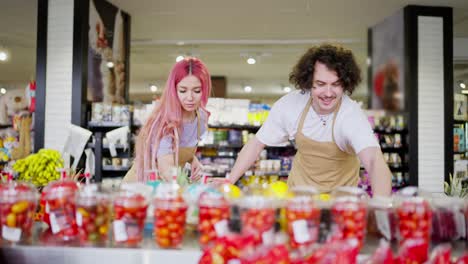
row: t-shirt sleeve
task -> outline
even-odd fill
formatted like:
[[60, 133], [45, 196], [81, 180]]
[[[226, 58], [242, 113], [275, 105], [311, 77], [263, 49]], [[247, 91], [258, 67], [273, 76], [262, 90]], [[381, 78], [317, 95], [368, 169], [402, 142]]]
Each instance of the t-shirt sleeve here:
[[349, 118], [344, 118], [344, 123], [342, 128], [345, 139], [346, 144], [350, 147], [355, 154], [357, 154], [366, 148], [371, 147], [380, 147], [373, 130], [371, 126], [365, 113], [360, 109], [354, 109], [353, 114], [349, 114]]
[[274, 146], [283, 145], [287, 143], [289, 138], [288, 132], [286, 128], [286, 121], [283, 117], [284, 109], [283, 108], [284, 102], [284, 98], [282, 98], [273, 105], [266, 120], [262, 126], [256, 134], [257, 139], [264, 144], [270, 146]]
[[174, 153], [173, 146], [172, 138], [169, 136], [164, 136], [160, 141], [157, 153], [157, 157]]
[[197, 140], [200, 140], [206, 137], [206, 133], [208, 129], [208, 114], [204, 111], [200, 111], [200, 138]]

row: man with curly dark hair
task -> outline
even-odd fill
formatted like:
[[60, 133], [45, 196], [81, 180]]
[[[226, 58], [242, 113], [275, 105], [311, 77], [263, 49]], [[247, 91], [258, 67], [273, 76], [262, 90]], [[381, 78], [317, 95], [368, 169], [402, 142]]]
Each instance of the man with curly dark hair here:
[[235, 183], [255, 161], [266, 145], [273, 146], [284, 145], [290, 140], [295, 140], [297, 151], [288, 180], [288, 186], [311, 185], [323, 192], [330, 192], [341, 186], [357, 186], [361, 162], [369, 174], [374, 194], [379, 195], [391, 195], [391, 173], [384, 159], [379, 145], [365, 114], [357, 103], [349, 97], [361, 81], [361, 72], [351, 51], [340, 46], [328, 44], [323, 44], [311, 48], [303, 55], [293, 69], [289, 77], [290, 81], [298, 90], [285, 95], [274, 104], [266, 121], [254, 137], [242, 149], [231, 172], [230, 181]]

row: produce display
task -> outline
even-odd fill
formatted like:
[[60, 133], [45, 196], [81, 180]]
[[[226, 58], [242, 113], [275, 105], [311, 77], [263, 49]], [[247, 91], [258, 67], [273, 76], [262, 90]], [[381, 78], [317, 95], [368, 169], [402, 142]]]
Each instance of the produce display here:
[[187, 205], [182, 197], [180, 187], [175, 180], [172, 182], [160, 184], [156, 192], [156, 196], [154, 200], [154, 235], [156, 244], [162, 248], [177, 248], [181, 247], [185, 232], [186, 215], [188, 206]]
[[148, 202], [147, 198], [143, 195], [131, 190], [123, 190], [118, 193], [114, 199], [113, 207], [114, 211], [113, 230], [113, 241], [116, 246], [133, 247], [139, 246], [143, 239], [143, 233], [146, 215], [147, 214]]
[[39, 187], [47, 185], [48, 183], [60, 179], [60, 172], [56, 169], [63, 168], [63, 160], [61, 156], [60, 152], [50, 149], [41, 149], [37, 153], [28, 155], [26, 158], [17, 160], [13, 166], [13, 170], [18, 173], [18, 180], [30, 182]]
[[228, 231], [228, 223], [230, 216], [230, 206], [228, 202], [221, 194], [211, 193], [208, 192], [201, 195], [199, 199], [199, 220], [198, 225], [199, 239], [199, 243], [202, 248], [213, 242], [218, 237], [224, 236]]
[[[181, 187], [175, 179], [169, 182], [160, 182], [153, 193], [153, 188], [143, 183], [123, 184], [118, 191], [106, 192], [98, 185], [87, 182], [81, 185], [71, 180], [54, 181], [44, 188], [41, 198], [46, 212], [41, 220], [50, 226], [41, 232], [39, 242], [44, 244], [63, 245], [129, 247], [142, 247], [143, 238], [150, 234], [144, 232], [145, 225], [150, 224], [153, 231], [151, 238], [155, 247], [162, 249], [181, 249], [184, 239], [198, 239], [198, 244], [203, 253], [198, 262], [203, 264], [218, 263], [291, 263], [295, 264], [318, 263], [392, 263], [396, 264], [411, 263], [466, 263], [467, 255], [457, 256], [456, 260], [449, 244], [436, 244], [442, 241], [454, 241], [466, 237], [466, 232], [459, 227], [466, 222], [459, 222], [461, 217], [467, 217], [467, 200], [447, 199], [443, 202], [416, 195], [404, 195], [386, 199], [370, 198], [358, 191], [348, 188], [325, 195], [302, 188], [289, 189], [286, 185], [276, 183], [243, 191], [229, 184]], [[0, 184], [0, 206], [1, 240], [3, 244], [28, 243], [32, 237], [33, 216], [39, 195], [32, 185], [12, 181]], [[395, 252], [384, 239], [373, 253], [358, 262], [357, 257], [364, 244], [367, 233], [366, 224], [377, 209], [388, 214], [374, 217], [380, 233], [385, 229], [388, 235], [378, 235], [383, 238], [394, 237], [392, 230], [397, 230], [398, 245]], [[188, 205], [187, 196], [196, 201], [196, 227], [190, 235], [186, 236], [191, 227], [187, 217]], [[455, 226], [447, 219], [452, 217], [450, 212], [457, 216]], [[390, 220], [389, 215], [395, 215], [396, 221]], [[284, 217], [285, 225], [280, 221]]]
[[78, 230], [75, 217], [76, 211], [76, 201], [75, 196], [79, 187], [76, 182], [69, 180], [61, 180], [50, 183], [43, 191], [41, 198], [41, 204], [44, 204], [45, 211], [43, 219], [45, 223], [47, 223], [52, 234], [53, 240], [64, 241], [74, 240], [78, 234]]
[[81, 245], [106, 245], [108, 238], [108, 232], [111, 220], [111, 201], [109, 196], [99, 191], [97, 185], [91, 184], [93, 185], [87, 185], [78, 193], [77, 200], [76, 220], [78, 227]]
[[1, 185], [0, 192], [0, 221], [1, 225], [0, 234], [0, 239], [7, 243], [26, 242], [31, 239], [33, 222], [34, 222], [33, 216], [37, 206], [38, 193], [30, 184], [10, 182], [9, 184]]

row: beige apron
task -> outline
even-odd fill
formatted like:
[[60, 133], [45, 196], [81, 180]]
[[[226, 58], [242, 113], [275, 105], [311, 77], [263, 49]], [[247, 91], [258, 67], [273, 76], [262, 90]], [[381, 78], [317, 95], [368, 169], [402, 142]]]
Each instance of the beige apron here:
[[[179, 147], [179, 150], [178, 155], [174, 151], [174, 165], [178, 160], [178, 166], [183, 168], [187, 162], [191, 163], [196, 152], [198, 143], [200, 136], [200, 120], [198, 112], [196, 113], [197, 119], [197, 142], [196, 146], [192, 147]], [[132, 166], [123, 179], [123, 182], [133, 182], [137, 181], [137, 180], [135, 168], [132, 164]]]
[[349, 154], [343, 151], [336, 145], [334, 137], [334, 127], [336, 116], [341, 104], [341, 100], [333, 114], [332, 133], [332, 142], [319, 142], [306, 137], [302, 132], [304, 121], [308, 113], [312, 103], [312, 97], [311, 97], [301, 115], [295, 140], [296, 140], [297, 152], [294, 159], [291, 171], [288, 178], [288, 183], [289, 187], [303, 185], [311, 185], [323, 192], [330, 192], [334, 189], [340, 186], [357, 186], [359, 178], [360, 162], [356, 155]]

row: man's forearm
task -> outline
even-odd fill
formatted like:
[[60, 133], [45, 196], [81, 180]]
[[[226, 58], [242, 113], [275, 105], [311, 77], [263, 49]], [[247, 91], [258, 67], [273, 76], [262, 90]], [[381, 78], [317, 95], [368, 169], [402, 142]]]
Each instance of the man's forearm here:
[[369, 172], [373, 194], [379, 196], [390, 196], [392, 188], [391, 184], [392, 180], [392, 174], [384, 160], [382, 155], [377, 155], [376, 159], [374, 163]]
[[256, 160], [263, 149], [264, 149], [265, 145], [259, 141], [256, 137], [251, 138], [239, 153], [235, 163], [231, 171], [229, 179], [231, 183], [235, 183], [252, 165]]

